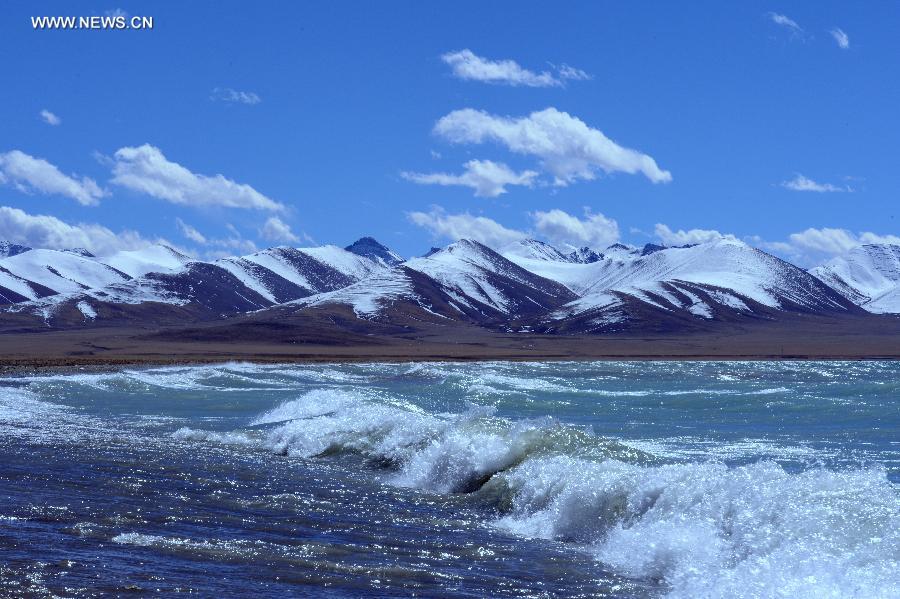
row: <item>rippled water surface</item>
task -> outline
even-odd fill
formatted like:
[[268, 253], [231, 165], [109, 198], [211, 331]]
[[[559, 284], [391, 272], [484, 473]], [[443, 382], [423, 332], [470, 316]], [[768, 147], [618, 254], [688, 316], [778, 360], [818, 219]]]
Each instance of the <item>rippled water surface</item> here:
[[875, 597], [900, 597], [900, 364], [886, 362], [650, 363], [493, 363], [478, 364], [254, 365], [128, 369], [119, 372], [0, 379], [0, 596], [92, 596], [192, 592], [202, 596], [358, 596]]

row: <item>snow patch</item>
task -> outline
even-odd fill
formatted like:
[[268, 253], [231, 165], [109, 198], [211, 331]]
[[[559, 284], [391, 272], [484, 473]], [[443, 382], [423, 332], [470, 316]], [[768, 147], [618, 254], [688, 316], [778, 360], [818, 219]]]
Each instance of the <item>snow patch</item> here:
[[90, 304], [85, 301], [80, 301], [76, 303], [76, 308], [83, 314], [85, 318], [91, 320], [95, 320], [97, 316], [96, 312]]

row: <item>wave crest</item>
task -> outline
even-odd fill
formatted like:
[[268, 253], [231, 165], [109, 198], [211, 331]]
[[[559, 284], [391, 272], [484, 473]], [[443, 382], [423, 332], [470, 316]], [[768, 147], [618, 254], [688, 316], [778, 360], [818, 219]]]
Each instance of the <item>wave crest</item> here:
[[304, 458], [340, 453], [355, 453], [389, 470], [388, 479], [392, 484], [443, 493], [474, 492], [500, 512], [495, 526], [517, 535], [577, 543], [621, 575], [664, 582], [673, 597], [811, 596], [881, 597], [900, 596], [900, 497], [882, 469], [835, 471], [817, 469], [792, 474], [768, 460], [736, 468], [709, 462], [666, 464], [649, 454], [548, 417], [515, 421], [498, 417], [490, 407], [474, 406], [462, 414], [428, 413], [406, 402], [380, 394], [319, 388], [258, 417], [243, 432], [215, 433], [182, 429], [174, 435], [183, 441], [204, 440], [253, 447]]

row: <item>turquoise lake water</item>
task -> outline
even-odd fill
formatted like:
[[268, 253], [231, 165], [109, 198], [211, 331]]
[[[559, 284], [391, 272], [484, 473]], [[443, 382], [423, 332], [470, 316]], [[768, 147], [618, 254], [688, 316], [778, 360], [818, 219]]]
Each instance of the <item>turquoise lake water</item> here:
[[126, 369], [118, 372], [0, 379], [0, 596], [92, 596], [192, 592], [202, 596], [358, 596], [899, 597], [900, 582], [900, 364], [889, 362], [650, 362], [490, 363], [459, 364], [250, 365]]

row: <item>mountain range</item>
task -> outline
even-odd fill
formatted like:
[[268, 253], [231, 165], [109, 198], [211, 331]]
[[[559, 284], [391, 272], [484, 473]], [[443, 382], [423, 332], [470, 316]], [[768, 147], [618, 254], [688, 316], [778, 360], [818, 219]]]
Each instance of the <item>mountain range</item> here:
[[834, 321], [900, 314], [900, 245], [862, 245], [820, 267], [807, 271], [741, 241], [727, 237], [682, 247], [612, 245], [605, 248], [560, 249], [533, 239], [495, 248], [464, 239], [406, 260], [369, 236], [343, 248], [329, 245], [309, 248], [275, 247], [251, 254], [208, 261], [194, 259], [164, 244], [98, 257], [83, 249], [36, 249], [0, 242], [0, 331], [6, 334], [129, 326], [147, 330], [181, 330], [223, 340], [240, 328], [264, 336], [291, 326], [293, 343], [303, 339], [302, 327], [310, 328], [310, 336], [338, 343], [342, 335], [356, 338], [403, 334], [416, 330], [465, 326], [508, 334], [613, 336], [707, 334], [765, 323], [788, 323], [807, 317], [826, 317]]

